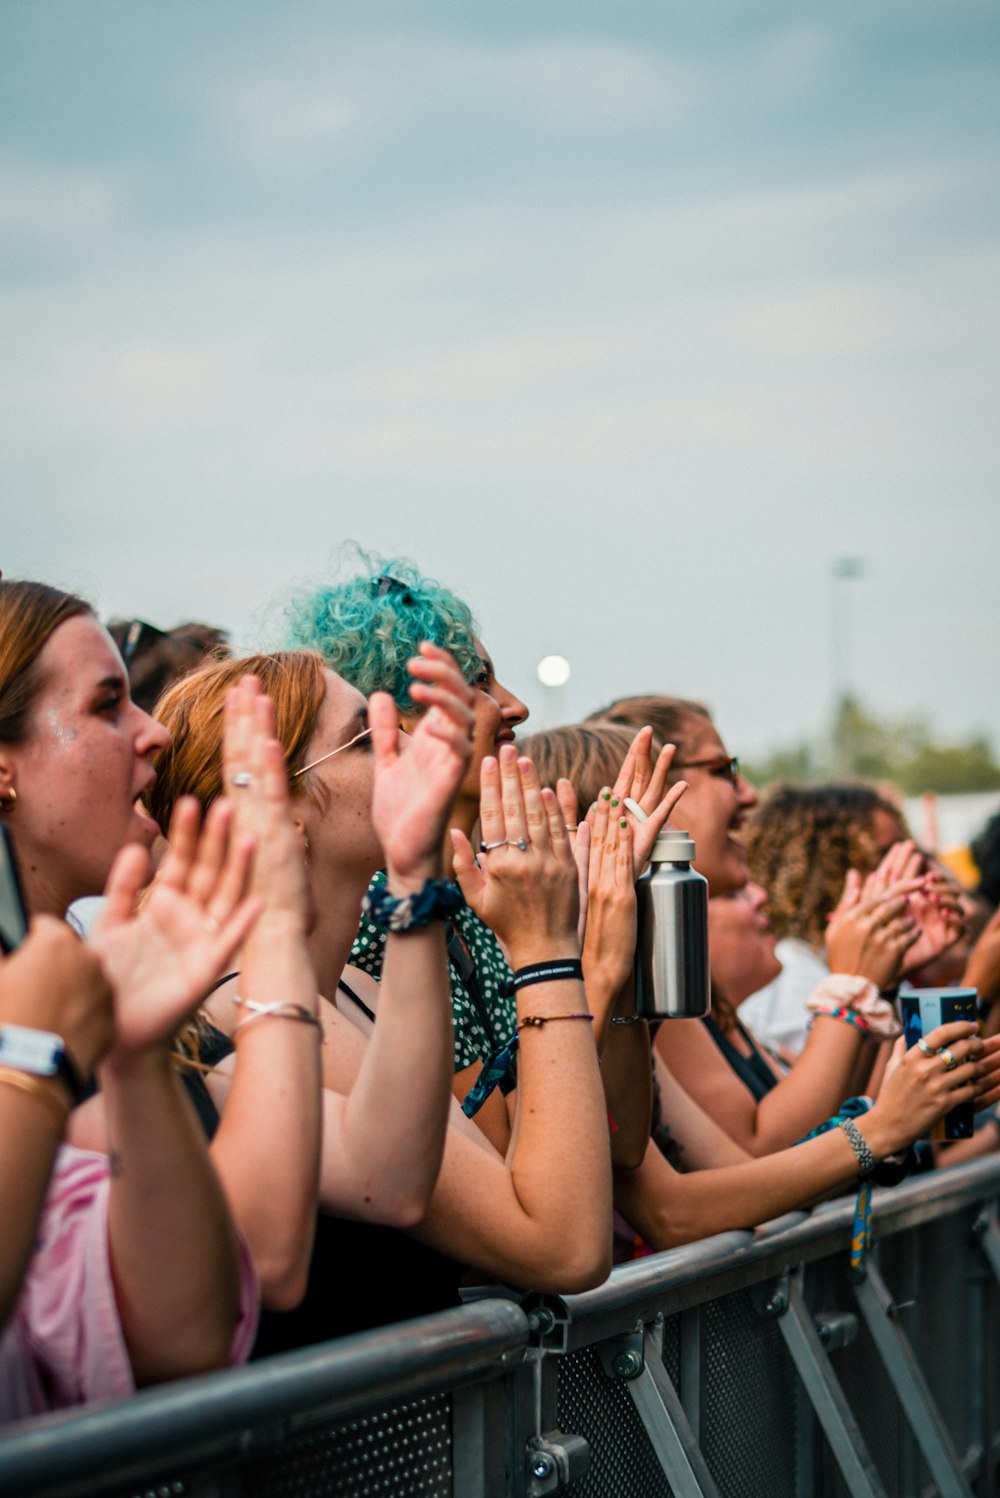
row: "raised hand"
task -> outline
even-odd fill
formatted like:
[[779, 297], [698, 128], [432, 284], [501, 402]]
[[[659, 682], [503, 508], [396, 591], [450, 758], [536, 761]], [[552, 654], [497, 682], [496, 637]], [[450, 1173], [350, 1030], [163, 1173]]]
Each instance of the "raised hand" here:
[[512, 745], [503, 745], [498, 759], [488, 755], [482, 763], [480, 823], [483, 847], [478, 865], [466, 835], [452, 828], [455, 872], [468, 903], [506, 946], [513, 967], [552, 957], [572, 957], [578, 955], [578, 875], [566, 827], [555, 792], [541, 786], [532, 760], [518, 754]]
[[925, 877], [920, 888], [910, 896], [910, 910], [919, 927], [919, 937], [908, 952], [903, 967], [904, 974], [915, 972], [938, 957], [961, 938], [965, 931], [965, 919], [958, 894], [945, 876], [933, 868]]
[[584, 973], [589, 984], [595, 976], [611, 995], [617, 994], [628, 981], [633, 969], [637, 929], [633, 850], [633, 821], [619, 814], [621, 808], [612, 809], [603, 792], [598, 801], [591, 828], [591, 848], [589, 865], [588, 911], [583, 952]]
[[611, 812], [617, 812], [627, 798], [636, 803], [645, 815], [645, 821], [626, 808], [618, 815], [628, 814], [632, 825], [633, 863], [634, 877], [638, 878], [647, 865], [653, 846], [668, 818], [687, 787], [687, 782], [680, 780], [667, 790], [667, 778], [677, 748], [672, 744], [663, 745], [654, 767], [651, 763], [652, 728], [647, 726], [639, 730], [629, 748], [609, 797]]
[[387, 693], [374, 693], [369, 701], [369, 720], [375, 762], [371, 820], [385, 855], [390, 887], [402, 889], [412, 881], [419, 883], [440, 873], [442, 840], [454, 800], [471, 758], [471, 734], [473, 723], [473, 691], [464, 680], [451, 655], [429, 642], [422, 642], [419, 655], [407, 663], [412, 679], [409, 695], [426, 710], [413, 733], [400, 742], [396, 705]]
[[274, 732], [274, 706], [255, 677], [247, 676], [227, 694], [223, 738], [223, 782], [231, 801], [233, 815], [232, 840], [251, 840], [255, 847], [251, 892], [262, 901], [263, 911], [257, 927], [258, 936], [278, 925], [303, 932], [309, 920], [309, 896], [301, 836], [294, 823], [284, 755]]
[[196, 1007], [247, 936], [262, 907], [260, 901], [246, 896], [254, 848], [251, 839], [232, 837], [233, 807], [221, 797], [210, 809], [202, 828], [197, 801], [186, 796], [176, 804], [169, 831], [169, 850], [146, 900], [137, 911], [138, 896], [149, 875], [149, 855], [138, 844], [127, 845], [117, 858], [108, 881], [105, 906], [88, 942], [99, 958], [114, 995], [116, 1037], [113, 1055], [119, 1059], [155, 1047], [168, 1045], [177, 1028]]
[[830, 972], [863, 976], [881, 989], [891, 988], [897, 983], [904, 956], [919, 938], [919, 928], [909, 909], [908, 898], [921, 884], [922, 880], [905, 880], [883, 889], [879, 883], [874, 893], [866, 894], [856, 871], [850, 870], [843, 896], [830, 918], [826, 934], [826, 959]]

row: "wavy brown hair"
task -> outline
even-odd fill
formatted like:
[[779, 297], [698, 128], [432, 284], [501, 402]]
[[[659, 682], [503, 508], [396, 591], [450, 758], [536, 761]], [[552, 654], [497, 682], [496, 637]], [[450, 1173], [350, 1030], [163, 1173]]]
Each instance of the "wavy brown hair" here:
[[887, 812], [902, 826], [899, 809], [871, 787], [855, 784], [831, 784], [815, 786], [780, 784], [770, 790], [748, 820], [745, 841], [750, 877], [768, 892], [768, 919], [777, 938], [798, 937], [819, 951], [824, 945], [827, 918], [839, 901], [848, 870], [854, 868], [864, 877], [875, 869], [880, 857], [874, 831], [874, 814], [878, 809]]
[[[156, 706], [155, 717], [171, 731], [172, 743], [155, 760], [157, 779], [145, 794], [146, 807], [165, 833], [176, 802], [183, 795], [195, 795], [204, 812], [222, 791], [222, 748], [224, 709], [227, 692], [247, 675], [255, 675], [275, 708], [275, 735], [281, 745], [290, 778], [304, 764], [308, 746], [315, 732], [325, 693], [322, 658], [311, 652], [284, 652], [215, 662], [181, 679], [171, 687]], [[293, 794], [305, 794], [306, 788], [302, 781], [292, 781]]]

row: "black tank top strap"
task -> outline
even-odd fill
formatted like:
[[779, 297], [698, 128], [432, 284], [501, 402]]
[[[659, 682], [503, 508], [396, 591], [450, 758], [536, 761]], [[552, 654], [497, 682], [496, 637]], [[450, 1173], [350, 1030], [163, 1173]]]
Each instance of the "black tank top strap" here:
[[374, 1013], [353, 989], [341, 978], [338, 982], [338, 989], [347, 995], [372, 1023], [376, 1023], [376, 1017]]
[[750, 1048], [750, 1055], [745, 1055], [734, 1046], [710, 1014], [701, 1019], [719, 1050], [736, 1075], [752, 1094], [756, 1101], [760, 1101], [777, 1084], [778, 1079], [750, 1035], [737, 1019], [736, 1026]]

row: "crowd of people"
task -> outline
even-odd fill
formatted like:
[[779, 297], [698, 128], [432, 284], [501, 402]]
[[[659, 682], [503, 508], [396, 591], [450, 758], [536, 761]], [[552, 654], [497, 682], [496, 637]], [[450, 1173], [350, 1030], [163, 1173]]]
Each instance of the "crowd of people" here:
[[[450, 1307], [475, 1283], [569, 1294], [601, 1284], [615, 1261], [758, 1223], [838, 1193], [980, 1155], [1000, 1146], [1000, 930], [994, 825], [975, 846], [982, 888], [967, 891], [910, 835], [890, 791], [850, 785], [780, 786], [759, 799], [701, 702], [655, 695], [615, 699], [579, 724], [525, 736], [525, 704], [502, 682], [468, 604], [410, 564], [359, 557], [355, 573], [289, 597], [280, 651], [234, 658], [223, 632], [192, 624], [164, 632], [137, 620], [103, 626], [86, 601], [41, 583], [0, 580], [0, 828], [7, 874], [0, 936], [0, 1424]], [[666, 823], [688, 830], [708, 889], [712, 1013], [651, 1026], [636, 1009], [637, 882]], [[897, 995], [907, 984], [976, 987], [982, 1018], [946, 1024], [905, 1048]], [[982, 1126], [958, 1143], [912, 1148], [958, 1105], [976, 1104]]]

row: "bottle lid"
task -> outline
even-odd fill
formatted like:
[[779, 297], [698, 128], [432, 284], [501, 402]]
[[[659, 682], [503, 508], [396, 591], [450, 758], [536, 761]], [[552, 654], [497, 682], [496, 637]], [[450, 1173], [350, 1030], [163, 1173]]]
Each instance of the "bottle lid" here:
[[665, 828], [655, 841], [650, 857], [652, 862], [692, 862], [695, 856], [695, 843], [686, 830]]

